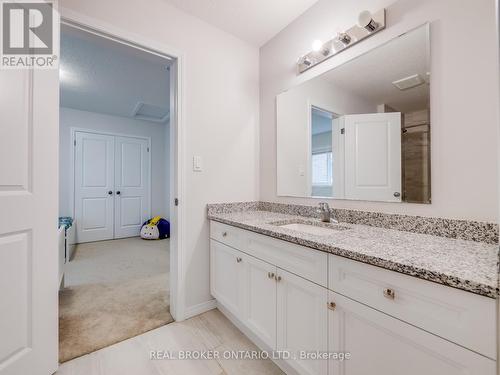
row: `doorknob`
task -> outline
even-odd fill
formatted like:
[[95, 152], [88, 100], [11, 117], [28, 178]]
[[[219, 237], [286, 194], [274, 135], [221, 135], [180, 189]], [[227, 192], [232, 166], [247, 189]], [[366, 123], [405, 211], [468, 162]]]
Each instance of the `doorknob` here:
[[119, 195], [122, 193], [119, 191], [117, 191], [116, 194]]
[[112, 190], [108, 191], [108, 195], [112, 195], [114, 193], [111, 191]]

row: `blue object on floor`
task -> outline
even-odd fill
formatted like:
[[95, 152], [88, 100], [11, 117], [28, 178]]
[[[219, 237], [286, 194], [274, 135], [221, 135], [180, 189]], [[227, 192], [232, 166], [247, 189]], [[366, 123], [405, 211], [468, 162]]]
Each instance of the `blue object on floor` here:
[[72, 226], [73, 220], [71, 217], [59, 217], [59, 228], [62, 226], [64, 226], [66, 230], [70, 228]]
[[158, 216], [143, 223], [140, 234], [141, 238], [148, 240], [152, 240], [168, 238], [170, 237], [170, 225], [168, 221]]

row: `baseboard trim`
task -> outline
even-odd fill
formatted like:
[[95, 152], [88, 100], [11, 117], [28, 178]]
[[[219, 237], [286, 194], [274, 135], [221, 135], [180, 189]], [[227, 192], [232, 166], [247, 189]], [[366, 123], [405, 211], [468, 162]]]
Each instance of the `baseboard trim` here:
[[188, 319], [195, 316], [211, 310], [216, 308], [216, 301], [217, 300], [213, 299], [187, 308], [186, 307], [184, 319]]

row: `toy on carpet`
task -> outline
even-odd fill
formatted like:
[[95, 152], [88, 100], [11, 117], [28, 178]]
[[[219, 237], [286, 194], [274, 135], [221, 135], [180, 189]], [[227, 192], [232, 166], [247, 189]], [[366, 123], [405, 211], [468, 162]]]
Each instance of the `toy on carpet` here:
[[142, 239], [151, 240], [162, 239], [170, 237], [170, 225], [168, 221], [164, 219], [159, 216], [157, 216], [145, 222], [141, 228], [140, 235]]

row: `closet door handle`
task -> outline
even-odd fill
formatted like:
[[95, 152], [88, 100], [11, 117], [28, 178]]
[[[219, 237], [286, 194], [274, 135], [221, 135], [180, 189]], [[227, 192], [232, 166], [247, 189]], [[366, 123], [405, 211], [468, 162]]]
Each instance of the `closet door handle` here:
[[119, 191], [117, 191], [116, 194], [119, 195], [122, 193]]
[[114, 192], [110, 190], [109, 192], [108, 190], [108, 195], [112, 195], [113, 193]]

